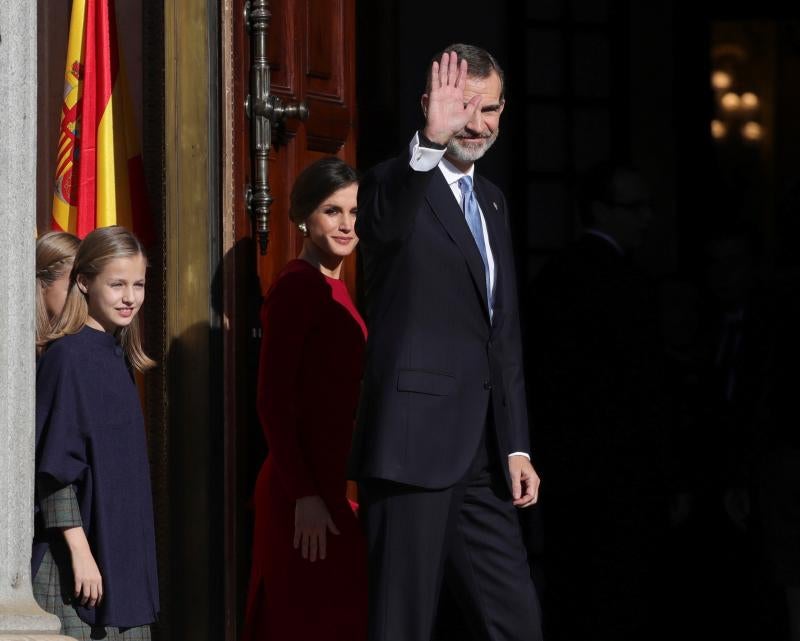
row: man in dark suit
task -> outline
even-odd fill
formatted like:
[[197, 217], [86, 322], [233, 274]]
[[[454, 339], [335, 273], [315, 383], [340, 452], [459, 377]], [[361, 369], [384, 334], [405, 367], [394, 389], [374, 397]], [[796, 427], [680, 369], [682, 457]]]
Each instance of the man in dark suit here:
[[360, 184], [357, 232], [361, 240], [369, 338], [361, 404], [352, 457], [352, 474], [360, 483], [370, 562], [370, 606], [369, 637], [370, 641], [430, 641], [442, 582], [456, 598], [475, 640], [532, 641], [541, 639], [538, 602], [527, 564], [516, 511], [537, 501], [539, 479], [531, 464], [514, 267], [506, 201], [496, 186], [474, 173], [474, 162], [494, 143], [504, 105], [502, 69], [487, 51], [467, 45], [453, 45], [432, 61], [427, 91], [421, 98], [426, 124], [400, 156], [376, 166]]
[[658, 629], [648, 608], [658, 602], [652, 578], [658, 545], [662, 542], [667, 523], [666, 487], [669, 457], [660, 362], [662, 353], [652, 292], [644, 273], [637, 269], [630, 256], [641, 243], [652, 214], [648, 190], [639, 173], [629, 167], [602, 162], [582, 176], [579, 202], [583, 234], [547, 262], [528, 290], [532, 312], [527, 329], [532, 393], [538, 397], [534, 422], [538, 429], [532, 440], [549, 489], [540, 507], [544, 534], [543, 554], [545, 633], [550, 641], [622, 641], [657, 638]]

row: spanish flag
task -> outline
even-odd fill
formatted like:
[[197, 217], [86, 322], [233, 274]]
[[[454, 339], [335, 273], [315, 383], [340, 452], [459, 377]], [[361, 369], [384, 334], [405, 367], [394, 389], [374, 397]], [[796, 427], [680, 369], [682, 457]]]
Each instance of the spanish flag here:
[[120, 224], [133, 231], [146, 246], [153, 241], [153, 226], [147, 203], [141, 155], [127, 83], [118, 43], [114, 0], [73, 0], [66, 62], [64, 98], [62, 108], [52, 219], [52, 228], [71, 232], [82, 238], [95, 228]]

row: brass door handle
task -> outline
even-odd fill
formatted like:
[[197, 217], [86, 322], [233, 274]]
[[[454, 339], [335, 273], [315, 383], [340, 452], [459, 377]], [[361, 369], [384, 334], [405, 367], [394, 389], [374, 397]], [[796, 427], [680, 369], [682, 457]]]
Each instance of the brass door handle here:
[[251, 46], [250, 93], [245, 100], [245, 109], [251, 123], [250, 150], [252, 162], [252, 184], [247, 187], [246, 202], [251, 215], [262, 255], [267, 254], [270, 226], [270, 207], [273, 199], [270, 193], [268, 178], [268, 156], [272, 143], [272, 130], [288, 118], [304, 121], [309, 117], [309, 110], [305, 101], [285, 103], [277, 96], [270, 94], [270, 69], [267, 56], [268, 30], [271, 15], [268, 0], [252, 0], [245, 3], [245, 22], [250, 33]]
[[293, 102], [285, 104], [278, 96], [270, 95], [263, 99], [257, 99], [251, 102], [248, 100], [246, 104], [250, 118], [254, 115], [268, 119], [274, 127], [282, 123], [287, 119], [296, 119], [302, 121], [308, 120], [309, 110], [305, 101]]

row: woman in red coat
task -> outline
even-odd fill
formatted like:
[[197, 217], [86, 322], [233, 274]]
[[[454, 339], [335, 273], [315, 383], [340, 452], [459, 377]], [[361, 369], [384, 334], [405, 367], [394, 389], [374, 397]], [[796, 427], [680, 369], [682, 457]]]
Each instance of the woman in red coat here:
[[290, 217], [306, 236], [300, 257], [288, 263], [269, 291], [262, 306], [262, 333], [257, 404], [269, 451], [256, 483], [253, 561], [245, 624], [244, 641], [361, 641], [366, 639], [367, 575], [365, 541], [346, 494], [346, 467], [359, 393], [366, 328], [340, 277], [343, 259], [353, 251], [358, 241], [355, 233], [357, 176], [354, 170], [338, 158], [330, 157], [316, 161], [299, 175], [291, 193]]

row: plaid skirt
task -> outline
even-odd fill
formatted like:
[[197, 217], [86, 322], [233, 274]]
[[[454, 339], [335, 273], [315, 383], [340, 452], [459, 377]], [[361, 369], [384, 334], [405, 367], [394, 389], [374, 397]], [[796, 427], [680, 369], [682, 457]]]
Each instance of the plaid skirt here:
[[[40, 607], [58, 617], [62, 624], [61, 634], [72, 637], [79, 641], [103, 640], [108, 641], [151, 641], [151, 631], [149, 625], [123, 629], [113, 627], [91, 626], [80, 619], [72, 604], [74, 600], [73, 594], [74, 582], [69, 552], [63, 537], [54, 537], [50, 547], [45, 554], [33, 582], [33, 594]], [[40, 502], [41, 513], [46, 527], [69, 527], [81, 525], [80, 513], [74, 490], [70, 485], [60, 490], [48, 494]]]

